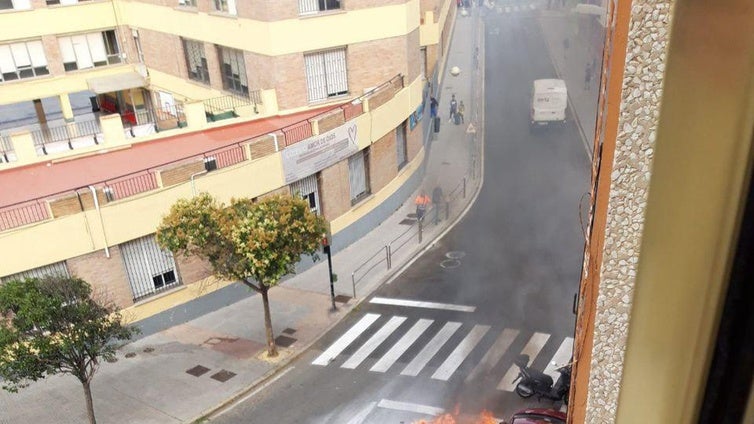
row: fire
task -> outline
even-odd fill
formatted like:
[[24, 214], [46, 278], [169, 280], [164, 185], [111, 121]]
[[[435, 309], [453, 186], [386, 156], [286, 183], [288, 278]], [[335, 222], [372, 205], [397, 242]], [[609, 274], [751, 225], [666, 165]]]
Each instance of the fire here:
[[499, 424], [491, 412], [486, 410], [482, 411], [478, 416], [464, 417], [462, 420], [459, 416], [459, 408], [456, 408], [453, 413], [444, 413], [431, 420], [419, 420], [413, 424]]

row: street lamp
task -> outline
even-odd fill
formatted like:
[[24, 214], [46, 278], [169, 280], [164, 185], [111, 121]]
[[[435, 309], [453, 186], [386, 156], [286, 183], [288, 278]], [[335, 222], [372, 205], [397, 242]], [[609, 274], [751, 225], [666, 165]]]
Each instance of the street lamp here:
[[333, 272], [331, 256], [331, 249], [330, 242], [329, 238], [327, 234], [323, 234], [322, 242], [323, 246], [323, 251], [327, 256], [328, 268], [328, 272], [330, 285], [330, 289], [332, 308], [333, 312], [337, 310], [335, 302], [334, 283], [337, 279], [337, 276]]

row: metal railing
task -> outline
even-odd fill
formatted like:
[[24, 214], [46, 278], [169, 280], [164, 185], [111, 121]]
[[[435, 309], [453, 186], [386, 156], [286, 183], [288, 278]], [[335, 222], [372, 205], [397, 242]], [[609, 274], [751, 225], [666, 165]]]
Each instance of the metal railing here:
[[313, 133], [312, 131], [311, 120], [306, 120], [290, 125], [282, 129], [282, 131], [284, 134], [285, 142], [285, 146], [289, 146], [305, 139], [312, 137]]
[[369, 276], [370, 272], [376, 269], [384, 263], [385, 271], [392, 269], [394, 259], [399, 252], [415, 239], [414, 247], [421, 246], [424, 241], [425, 228], [433, 219], [436, 211], [439, 216], [443, 216], [446, 223], [450, 218], [451, 211], [459, 204], [458, 199], [467, 197], [467, 176], [464, 176], [454, 188], [445, 196], [445, 201], [437, 205], [433, 205], [428, 208], [422, 219], [418, 219], [404, 231], [378, 250], [353, 270], [351, 274], [353, 297], [357, 297], [356, 285]]
[[181, 128], [186, 126], [186, 117], [184, 111], [183, 104], [177, 103], [171, 105], [167, 104], [154, 109], [154, 122], [156, 123], [158, 130], [163, 130], [177, 128]]
[[55, 143], [67, 143], [69, 149], [73, 150], [72, 140], [83, 138], [90, 138], [96, 144], [98, 144], [97, 135], [102, 133], [99, 120], [78, 121], [54, 126], [50, 126], [46, 124], [36, 124], [37, 129], [30, 130], [34, 143], [34, 145], [41, 149], [42, 153], [48, 155], [47, 149], [50, 144]]
[[[157, 170], [195, 158], [215, 158], [215, 169], [219, 169], [237, 164], [250, 159], [246, 154], [245, 145], [270, 131], [265, 131], [257, 134], [253, 134], [242, 140], [195, 155], [183, 157], [156, 165], [150, 168], [133, 172], [112, 179], [86, 184], [104, 190], [109, 201], [115, 201], [159, 188], [156, 176]], [[76, 191], [84, 187], [77, 187], [26, 201], [0, 206], [0, 217], [9, 217], [0, 226], [1, 231], [45, 220], [52, 218], [47, 211], [46, 200], [57, 198]], [[289, 129], [308, 126], [311, 137], [311, 117], [287, 127]], [[339, 109], [345, 113], [344, 105], [338, 105], [322, 113], [326, 114]], [[366, 95], [355, 100], [363, 99]], [[98, 121], [86, 121], [96, 122], [99, 129]], [[389, 81], [397, 80], [394, 78]]]
[[253, 105], [256, 113], [257, 106], [261, 104], [261, 94], [259, 90], [253, 90], [249, 92], [248, 96], [244, 96], [236, 94], [232, 94], [203, 100], [203, 102], [208, 119], [211, 117], [221, 117], [218, 119], [223, 119], [237, 116], [235, 109], [239, 107]]

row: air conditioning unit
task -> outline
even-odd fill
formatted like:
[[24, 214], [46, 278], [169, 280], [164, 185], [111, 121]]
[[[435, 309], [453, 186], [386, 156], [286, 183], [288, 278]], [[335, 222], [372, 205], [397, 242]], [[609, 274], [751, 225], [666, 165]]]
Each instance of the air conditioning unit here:
[[217, 169], [217, 165], [216, 158], [214, 157], [207, 157], [205, 158], [204, 159], [204, 166], [206, 171], [209, 172]]

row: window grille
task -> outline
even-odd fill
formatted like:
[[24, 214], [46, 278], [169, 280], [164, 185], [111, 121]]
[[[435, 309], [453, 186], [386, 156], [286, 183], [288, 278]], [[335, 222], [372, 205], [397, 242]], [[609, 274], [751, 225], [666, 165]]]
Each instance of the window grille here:
[[407, 162], [407, 152], [406, 129], [406, 120], [401, 125], [396, 128], [396, 143], [397, 163], [399, 171]]
[[159, 249], [154, 234], [121, 244], [120, 247], [126, 271], [135, 301], [161, 291], [174, 287], [180, 284], [172, 253]]
[[312, 14], [326, 11], [335, 10], [341, 9], [341, 0], [299, 0], [299, 11], [301, 15], [308, 14]]
[[210, 83], [209, 71], [203, 43], [198, 41], [183, 39], [183, 44], [189, 79], [201, 82], [206, 84]]
[[350, 191], [350, 196], [352, 205], [357, 203], [370, 194], [369, 185], [369, 175], [368, 162], [367, 160], [369, 152], [368, 148], [353, 155], [348, 159]]
[[348, 84], [346, 60], [346, 48], [338, 49], [308, 54], [304, 55], [308, 88], [309, 102], [325, 100], [330, 97], [348, 94]]
[[247, 96], [249, 92], [243, 51], [220, 46], [218, 46], [218, 53], [220, 57], [222, 81], [224, 89], [230, 91]]
[[0, 282], [4, 283], [13, 280], [22, 280], [30, 278], [42, 278], [50, 276], [59, 276], [70, 277], [70, 275], [66, 263], [63, 261], [25, 271], [0, 278]]
[[300, 196], [309, 202], [310, 210], [316, 214], [320, 214], [318, 190], [317, 175], [315, 174], [295, 182], [290, 185], [291, 194]]

